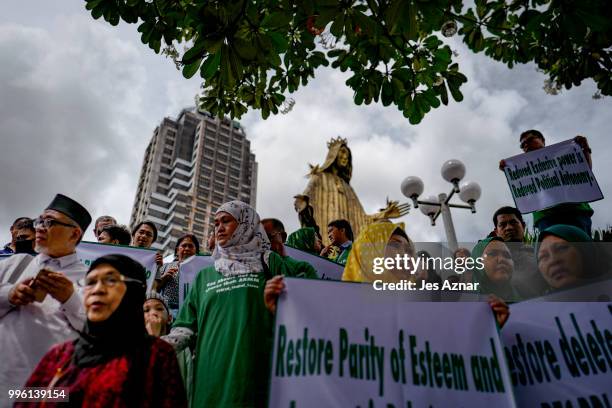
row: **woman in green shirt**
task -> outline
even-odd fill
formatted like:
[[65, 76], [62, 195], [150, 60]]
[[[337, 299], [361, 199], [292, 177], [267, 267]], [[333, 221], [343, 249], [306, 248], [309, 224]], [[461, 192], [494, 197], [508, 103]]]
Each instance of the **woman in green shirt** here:
[[263, 292], [266, 281], [275, 275], [298, 276], [315, 278], [317, 274], [300, 275], [277, 254], [270, 250], [270, 243], [256, 211], [245, 203], [238, 201], [231, 201], [219, 207], [215, 214], [215, 230], [216, 246], [213, 253], [215, 265], [199, 272], [181, 308], [170, 334], [163, 339], [174, 345], [177, 350], [182, 350], [191, 342], [195, 343], [195, 363], [193, 391], [190, 404], [195, 407], [258, 407], [266, 405], [272, 347], [273, 318], [263, 304]]

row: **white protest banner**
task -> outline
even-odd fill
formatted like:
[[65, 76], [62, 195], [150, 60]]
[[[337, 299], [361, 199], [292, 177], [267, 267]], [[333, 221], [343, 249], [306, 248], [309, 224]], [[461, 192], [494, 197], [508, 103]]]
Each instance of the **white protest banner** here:
[[195, 279], [198, 272], [210, 266], [214, 266], [214, 259], [210, 256], [203, 256], [198, 255], [190, 257], [179, 265], [179, 305], [182, 305], [190, 286]]
[[76, 248], [77, 255], [81, 261], [88, 266], [96, 259], [102, 256], [112, 254], [121, 254], [129, 257], [137, 261], [145, 267], [147, 279], [147, 288], [150, 289], [153, 283], [157, 266], [155, 260], [157, 251], [153, 249], [97, 243], [93, 242], [82, 241]]
[[608, 302], [612, 301], [612, 279], [608, 279], [603, 281], [596, 281], [593, 283], [567, 290], [558, 290], [546, 296], [530, 299], [529, 302], [565, 302], [569, 301], [576, 302]]
[[[323, 258], [290, 247], [286, 247], [286, 254], [297, 260], [308, 262], [314, 267], [321, 279], [341, 280], [343, 270], [342, 266]], [[181, 306], [191, 284], [199, 271], [207, 267], [214, 265], [214, 261], [211, 256], [196, 256], [191, 257], [180, 265], [179, 282], [179, 303]]]
[[516, 206], [521, 213], [528, 213], [548, 208], [563, 203], [575, 203], [590, 202], [603, 199], [603, 194], [585, 158], [580, 146], [572, 140], [568, 140], [537, 150], [505, 159], [506, 166], [504, 170]]
[[510, 317], [502, 331], [504, 350], [517, 403], [521, 407], [526, 406], [544, 408], [597, 408], [612, 407], [612, 302], [541, 302], [527, 301], [512, 305]]
[[409, 297], [396, 292], [374, 292], [371, 285], [321, 280], [285, 278], [286, 289], [279, 298], [273, 347], [270, 400], [270, 407], [382, 407], [386, 408], [423, 407], [515, 407], [514, 400], [494, 317], [487, 303], [481, 302], [452, 303], [408, 302]]
[[306, 262], [313, 266], [317, 273], [320, 279], [341, 280], [344, 269], [343, 266], [322, 257], [312, 254], [287, 246], [285, 246], [286, 252], [287, 255], [297, 260]]

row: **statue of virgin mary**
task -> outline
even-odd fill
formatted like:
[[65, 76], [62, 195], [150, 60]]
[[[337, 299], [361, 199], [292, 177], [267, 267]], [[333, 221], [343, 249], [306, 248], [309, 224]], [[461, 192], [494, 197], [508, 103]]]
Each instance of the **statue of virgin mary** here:
[[376, 214], [370, 215], [366, 214], [357, 195], [350, 184], [352, 172], [352, 155], [345, 139], [338, 137], [328, 142], [328, 153], [323, 165], [312, 166], [308, 175], [309, 181], [303, 194], [309, 197], [309, 201], [314, 210], [314, 218], [324, 233], [327, 229], [327, 225], [332, 221], [339, 219], [346, 219], [351, 225], [355, 238], [364, 226], [378, 220], [398, 217], [407, 213], [408, 205], [404, 204], [398, 207], [397, 202], [387, 202], [387, 207]]

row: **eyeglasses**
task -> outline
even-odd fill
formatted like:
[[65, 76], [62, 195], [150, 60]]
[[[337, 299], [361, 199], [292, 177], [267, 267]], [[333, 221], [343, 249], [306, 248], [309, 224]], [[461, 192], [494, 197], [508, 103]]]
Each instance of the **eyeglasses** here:
[[52, 218], [41, 218], [39, 217], [33, 221], [33, 225], [35, 229], [36, 228], [43, 227], [44, 229], [48, 229], [56, 225], [65, 226], [67, 227], [78, 228], [78, 226], [73, 224], [65, 223]]
[[119, 275], [119, 277], [112, 275], [108, 275], [101, 278], [83, 278], [77, 281], [78, 285], [83, 288], [87, 291], [92, 289], [97, 286], [97, 282], [101, 282], [103, 286], [109, 288], [116, 287], [119, 283], [124, 282], [124, 283], [129, 282], [137, 283], [144, 288], [143, 282], [139, 280], [126, 277], [123, 275]]
[[512, 255], [507, 251], [501, 250], [490, 250], [483, 255], [486, 257], [498, 257], [500, 256], [506, 259], [512, 259]]

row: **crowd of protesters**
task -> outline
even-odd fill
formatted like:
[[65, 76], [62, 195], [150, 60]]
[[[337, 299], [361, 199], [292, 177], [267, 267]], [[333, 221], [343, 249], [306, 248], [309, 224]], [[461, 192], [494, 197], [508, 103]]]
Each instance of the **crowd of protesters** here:
[[[343, 268], [343, 281], [371, 282], [382, 277], [372, 272], [375, 258], [403, 256], [430, 258], [428, 251], [419, 251], [402, 223], [383, 221], [368, 225], [355, 237], [348, 220], [332, 220], [327, 227], [327, 246], [318, 231], [308, 226], [288, 235], [282, 222], [272, 217], [261, 220], [258, 213], [247, 204], [235, 200], [224, 204], [215, 211], [214, 230], [201, 249], [197, 236], [187, 232], [176, 241], [175, 260], [165, 264], [158, 253], [155, 281], [148, 293], [144, 267], [125, 255], [105, 255], [86, 266], [76, 256], [76, 248], [92, 220], [88, 211], [76, 201], [59, 193], [36, 220], [20, 216], [10, 227], [11, 241], [0, 251], [5, 257], [0, 263], [0, 407], [7, 405], [7, 390], [23, 387], [65, 387], [70, 391], [70, 404], [91, 406], [234, 407], [264, 406], [267, 399], [273, 324], [277, 298], [284, 289], [283, 276], [317, 279], [318, 273], [310, 263], [289, 257], [284, 245], [327, 259]], [[561, 205], [534, 215], [534, 223], [539, 232], [534, 242], [526, 242], [525, 221], [518, 209], [505, 205], [492, 214], [493, 231], [470, 250], [458, 247], [452, 257], [482, 259], [481, 267], [444, 279], [479, 284], [479, 294], [490, 295], [489, 302], [501, 327], [509, 316], [507, 304], [607, 278], [608, 265], [591, 240], [590, 208], [587, 203]], [[99, 243], [149, 248], [156, 242], [158, 233], [155, 223], [145, 220], [130, 230], [110, 216], [97, 217], [92, 230]], [[194, 255], [212, 255], [214, 265], [199, 272], [182, 304], [178, 304], [180, 264]], [[394, 283], [406, 279], [418, 282], [441, 283], [443, 279], [433, 267], [423, 267], [418, 270], [387, 269], [382, 278]], [[521, 148], [527, 152], [544, 146], [544, 137], [533, 129], [520, 135]], [[591, 165], [589, 145], [583, 137], [577, 140]]]

